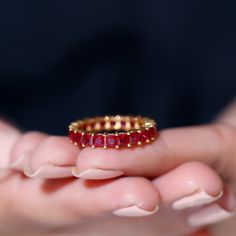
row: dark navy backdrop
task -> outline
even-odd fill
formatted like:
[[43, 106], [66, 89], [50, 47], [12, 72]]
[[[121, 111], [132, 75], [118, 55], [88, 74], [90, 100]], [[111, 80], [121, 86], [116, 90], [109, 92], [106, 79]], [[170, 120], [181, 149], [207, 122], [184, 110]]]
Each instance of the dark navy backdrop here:
[[119, 113], [127, 113], [147, 115], [157, 119], [161, 128], [209, 122], [235, 95], [236, 89], [236, 18], [234, 1], [220, 1], [176, 1], [172, 0], [162, 1], [59, 1], [53, 1], [9, 0], [0, 2], [0, 112], [14, 121], [21, 127], [27, 130], [35, 129], [56, 134], [65, 134], [68, 123], [72, 120], [89, 116]]

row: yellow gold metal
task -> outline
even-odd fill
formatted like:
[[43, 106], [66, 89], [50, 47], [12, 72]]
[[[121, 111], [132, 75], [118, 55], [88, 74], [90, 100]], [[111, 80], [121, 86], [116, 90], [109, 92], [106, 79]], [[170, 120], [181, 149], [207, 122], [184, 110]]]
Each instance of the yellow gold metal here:
[[122, 129], [121, 128], [121, 122], [120, 121], [116, 121], [114, 128], [116, 130]]
[[[105, 120], [105, 129], [110, 130], [110, 129], [119, 130], [121, 129], [121, 121], [125, 121], [125, 131], [128, 131], [132, 129], [132, 128], [137, 129], [141, 129], [142, 127], [147, 129], [156, 125], [156, 122], [150, 118], [138, 116], [137, 117], [125, 116], [121, 116], [117, 115], [119, 116], [109, 116], [101, 117], [89, 118], [82, 120], [77, 120], [76, 122], [72, 122], [69, 126], [69, 130], [72, 131], [85, 131], [90, 132], [91, 128], [93, 132], [94, 131], [98, 131], [101, 130], [100, 122]], [[115, 121], [115, 126], [111, 127], [111, 121]], [[134, 127], [131, 127], [131, 118], [134, 122]], [[95, 122], [94, 127], [90, 125]]]
[[110, 130], [111, 128], [111, 124], [108, 120], [105, 124], [105, 128], [106, 130]]
[[96, 123], [94, 128], [96, 129], [94, 130], [98, 130], [97, 131], [101, 129], [101, 126], [99, 122]]
[[136, 129], [140, 129], [140, 124], [136, 122], [135, 121], [134, 128]]
[[[91, 135], [92, 137], [92, 141], [94, 136], [94, 131]], [[94, 144], [93, 146], [92, 144], [92, 148], [95, 148]]]
[[90, 132], [92, 131], [92, 129], [91, 125], [88, 125], [86, 128], [87, 131]]
[[119, 121], [120, 119], [121, 121], [121, 116], [120, 115], [116, 115], [115, 118], [115, 119]]
[[104, 119], [105, 121], [109, 121], [110, 117], [109, 119], [109, 116], [105, 116]]
[[131, 129], [131, 124], [129, 120], [127, 121], [126, 122], [126, 128], [127, 130]]

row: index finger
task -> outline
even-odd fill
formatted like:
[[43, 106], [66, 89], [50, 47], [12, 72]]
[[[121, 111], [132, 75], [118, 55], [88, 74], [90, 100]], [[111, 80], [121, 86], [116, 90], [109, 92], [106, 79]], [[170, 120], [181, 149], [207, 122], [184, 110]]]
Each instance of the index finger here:
[[78, 177], [88, 179], [103, 179], [117, 176], [119, 170], [119, 175], [136, 176], [140, 175], [151, 178], [162, 174], [174, 168], [180, 164], [189, 161], [200, 161], [215, 167], [219, 170], [223, 166], [229, 169], [231, 165], [230, 160], [233, 154], [235, 154], [234, 140], [236, 140], [236, 133], [235, 128], [230, 128], [220, 124], [213, 124], [211, 125], [206, 125], [181, 128], [173, 128], [161, 131], [158, 138], [148, 145], [128, 149], [108, 149], [98, 148], [92, 149], [88, 147], [81, 150], [77, 159], [77, 167], [73, 169], [73, 174]]

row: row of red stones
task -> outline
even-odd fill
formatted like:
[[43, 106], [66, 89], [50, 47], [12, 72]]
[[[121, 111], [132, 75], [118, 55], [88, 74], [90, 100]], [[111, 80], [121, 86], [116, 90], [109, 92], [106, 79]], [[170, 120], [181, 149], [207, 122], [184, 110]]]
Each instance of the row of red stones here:
[[126, 147], [144, 143], [154, 139], [157, 133], [155, 127], [152, 127], [138, 131], [132, 131], [129, 133], [124, 133], [110, 134], [102, 135], [104, 134], [95, 133], [93, 136], [92, 133], [88, 133], [84, 132], [85, 133], [78, 132], [71, 130], [69, 132], [69, 136], [71, 140], [74, 144], [85, 146], [103, 147], [105, 146], [109, 148]]

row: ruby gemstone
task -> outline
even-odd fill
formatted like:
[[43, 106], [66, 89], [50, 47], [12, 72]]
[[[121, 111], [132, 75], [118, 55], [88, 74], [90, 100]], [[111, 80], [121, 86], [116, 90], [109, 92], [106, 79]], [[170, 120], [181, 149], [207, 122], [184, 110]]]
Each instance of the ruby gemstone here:
[[86, 146], [91, 146], [92, 144], [92, 136], [89, 134], [85, 133], [82, 138], [82, 144], [84, 144]]
[[150, 139], [151, 138], [148, 130], [142, 130], [141, 134], [140, 139], [141, 142], [145, 142], [145, 141]]
[[140, 140], [141, 134], [137, 132], [133, 132], [130, 134], [131, 140], [131, 144], [137, 144]]
[[96, 147], [103, 147], [104, 145], [104, 136], [100, 134], [95, 134], [93, 137], [93, 145]]
[[80, 132], [76, 132], [74, 135], [74, 142], [77, 142], [75, 143], [80, 144], [81, 143], [81, 139], [82, 135]]
[[75, 132], [72, 130], [70, 130], [69, 133], [69, 137], [72, 142], [75, 142]]
[[107, 147], [114, 147], [119, 146], [120, 142], [119, 137], [115, 135], [107, 135], [106, 138], [106, 143]]
[[124, 130], [126, 126], [126, 122], [122, 120], [121, 122], [121, 126]]
[[150, 127], [149, 129], [149, 133], [151, 137], [155, 137], [156, 135], [156, 128], [154, 127]]
[[130, 135], [124, 134], [119, 134], [120, 146], [128, 146], [126, 145], [130, 144]]
[[110, 124], [111, 122], [111, 126], [113, 129], [116, 123], [115, 121], [111, 121]]
[[131, 120], [130, 123], [130, 124], [133, 129], [135, 124], [134, 120]]
[[105, 125], [105, 121], [100, 121], [100, 126], [101, 130], [104, 129]]

